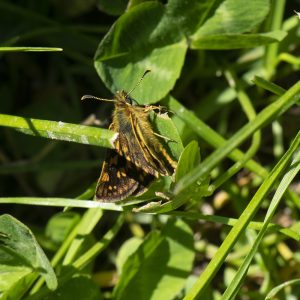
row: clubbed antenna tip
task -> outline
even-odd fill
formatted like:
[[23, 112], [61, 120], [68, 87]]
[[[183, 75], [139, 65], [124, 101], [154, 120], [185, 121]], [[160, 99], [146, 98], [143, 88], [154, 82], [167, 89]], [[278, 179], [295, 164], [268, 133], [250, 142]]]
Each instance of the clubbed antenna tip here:
[[91, 95], [85, 95], [81, 97], [81, 99], [82, 101], [88, 99], [93, 99], [101, 101], [112, 102], [116, 102], [116, 100], [110, 99], [101, 98]]

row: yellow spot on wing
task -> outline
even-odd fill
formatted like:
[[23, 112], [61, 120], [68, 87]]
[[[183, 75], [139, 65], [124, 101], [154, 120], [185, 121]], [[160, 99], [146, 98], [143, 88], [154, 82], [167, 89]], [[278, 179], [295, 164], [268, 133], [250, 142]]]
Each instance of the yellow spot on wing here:
[[124, 154], [128, 153], [128, 148], [125, 144], [123, 145], [122, 146], [122, 151]]
[[126, 173], [123, 167], [122, 169], [121, 167], [120, 172], [120, 173], [122, 177], [126, 177]]
[[102, 176], [101, 181], [104, 182], [108, 182], [109, 181], [109, 177], [108, 173], [103, 173]]
[[118, 139], [115, 143], [115, 149], [118, 150], [120, 149], [120, 143]]

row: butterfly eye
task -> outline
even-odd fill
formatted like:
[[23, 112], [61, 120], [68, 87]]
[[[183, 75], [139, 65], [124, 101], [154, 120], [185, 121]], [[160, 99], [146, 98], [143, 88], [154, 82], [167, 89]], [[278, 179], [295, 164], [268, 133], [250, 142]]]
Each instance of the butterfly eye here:
[[134, 104], [135, 104], [135, 102], [130, 96], [126, 95], [126, 102], [131, 105]]
[[126, 98], [126, 102], [131, 105], [138, 106], [139, 104], [137, 101], [127, 95]]

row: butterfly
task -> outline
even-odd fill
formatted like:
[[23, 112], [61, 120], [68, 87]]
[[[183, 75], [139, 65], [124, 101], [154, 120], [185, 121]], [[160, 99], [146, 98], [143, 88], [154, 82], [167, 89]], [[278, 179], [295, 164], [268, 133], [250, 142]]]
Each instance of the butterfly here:
[[114, 202], [121, 201], [130, 196], [137, 196], [143, 193], [154, 179], [160, 176], [167, 176], [172, 174], [178, 163], [169, 155], [160, 139], [165, 138], [153, 131], [149, 116], [151, 111], [161, 110], [161, 107], [151, 105], [147, 106], [137, 105], [135, 101], [124, 91], [120, 91], [115, 94], [115, 98], [110, 100], [87, 95], [82, 97], [82, 99], [91, 98], [101, 100], [114, 102], [114, 110], [112, 116], [112, 122], [109, 129], [119, 133], [114, 143], [115, 149], [109, 151], [103, 164], [100, 176], [97, 183], [95, 194], [96, 200], [103, 202]]

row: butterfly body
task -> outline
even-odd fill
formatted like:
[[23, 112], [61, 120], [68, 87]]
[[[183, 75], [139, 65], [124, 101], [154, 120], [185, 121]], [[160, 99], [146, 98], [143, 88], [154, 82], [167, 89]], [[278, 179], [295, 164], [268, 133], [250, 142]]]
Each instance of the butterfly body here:
[[101, 174], [97, 184], [96, 193], [96, 199], [103, 202], [112, 202], [124, 200], [127, 196], [136, 196], [144, 192], [149, 183], [156, 177], [170, 175], [176, 167], [176, 163], [167, 152], [153, 130], [149, 118], [149, 114], [151, 110], [157, 109], [157, 107], [151, 106], [142, 106], [133, 104], [134, 100], [130, 98], [126, 92], [122, 91], [115, 94], [115, 106], [112, 118], [112, 122], [109, 128], [119, 134], [114, 143], [115, 149], [110, 151], [107, 158], [103, 164]]

